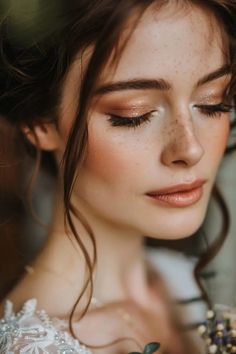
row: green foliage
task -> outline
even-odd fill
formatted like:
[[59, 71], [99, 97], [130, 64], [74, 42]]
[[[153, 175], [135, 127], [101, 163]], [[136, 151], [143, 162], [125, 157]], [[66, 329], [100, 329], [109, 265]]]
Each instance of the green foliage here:
[[153, 342], [149, 343], [145, 346], [143, 351], [142, 353], [138, 352], [131, 352], [127, 354], [152, 354], [156, 352], [160, 347], [160, 343], [156, 342]]

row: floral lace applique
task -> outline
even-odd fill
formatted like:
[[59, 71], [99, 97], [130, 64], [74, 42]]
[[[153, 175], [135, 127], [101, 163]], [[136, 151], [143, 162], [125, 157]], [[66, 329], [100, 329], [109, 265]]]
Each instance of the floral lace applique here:
[[4, 316], [0, 321], [0, 354], [11, 354], [15, 353], [26, 354], [52, 354], [92, 354], [87, 348], [80, 344], [78, 340], [74, 339], [68, 332], [59, 330], [52, 323], [45, 311], [41, 310], [36, 310], [37, 304], [37, 300], [33, 299], [29, 299], [23, 306], [21, 311], [16, 314], [13, 311], [13, 305], [10, 301], [6, 301], [4, 311]]

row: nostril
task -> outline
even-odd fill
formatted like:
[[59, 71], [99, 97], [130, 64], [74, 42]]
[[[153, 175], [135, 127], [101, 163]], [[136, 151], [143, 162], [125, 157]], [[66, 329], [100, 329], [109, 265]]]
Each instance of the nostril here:
[[177, 168], [185, 168], [197, 164], [201, 159], [204, 154], [204, 150], [202, 146], [195, 135], [193, 134], [192, 130], [187, 130], [183, 140], [178, 140], [174, 136], [172, 140], [171, 138], [165, 146], [164, 144], [163, 150], [161, 154], [161, 159], [164, 165], [171, 166]]
[[187, 162], [183, 160], [176, 160], [171, 162], [173, 163], [173, 164], [186, 166], [187, 164]]

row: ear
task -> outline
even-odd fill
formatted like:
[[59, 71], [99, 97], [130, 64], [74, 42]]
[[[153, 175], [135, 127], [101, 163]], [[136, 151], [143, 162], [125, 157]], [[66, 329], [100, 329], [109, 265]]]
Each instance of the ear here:
[[41, 150], [54, 151], [60, 148], [61, 144], [61, 139], [58, 131], [54, 123], [39, 123], [41, 124], [36, 124], [32, 129], [25, 125], [21, 127], [22, 131], [31, 144], [32, 144], [41, 149]]

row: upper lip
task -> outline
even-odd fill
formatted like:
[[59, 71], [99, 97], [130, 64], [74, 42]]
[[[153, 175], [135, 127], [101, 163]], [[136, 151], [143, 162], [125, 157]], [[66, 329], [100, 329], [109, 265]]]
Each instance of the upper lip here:
[[155, 191], [153, 191], [146, 193], [149, 195], [157, 195], [170, 194], [178, 192], [186, 192], [200, 187], [207, 181], [203, 179], [199, 179], [189, 183], [183, 183], [176, 185], [168, 187], [163, 188]]

